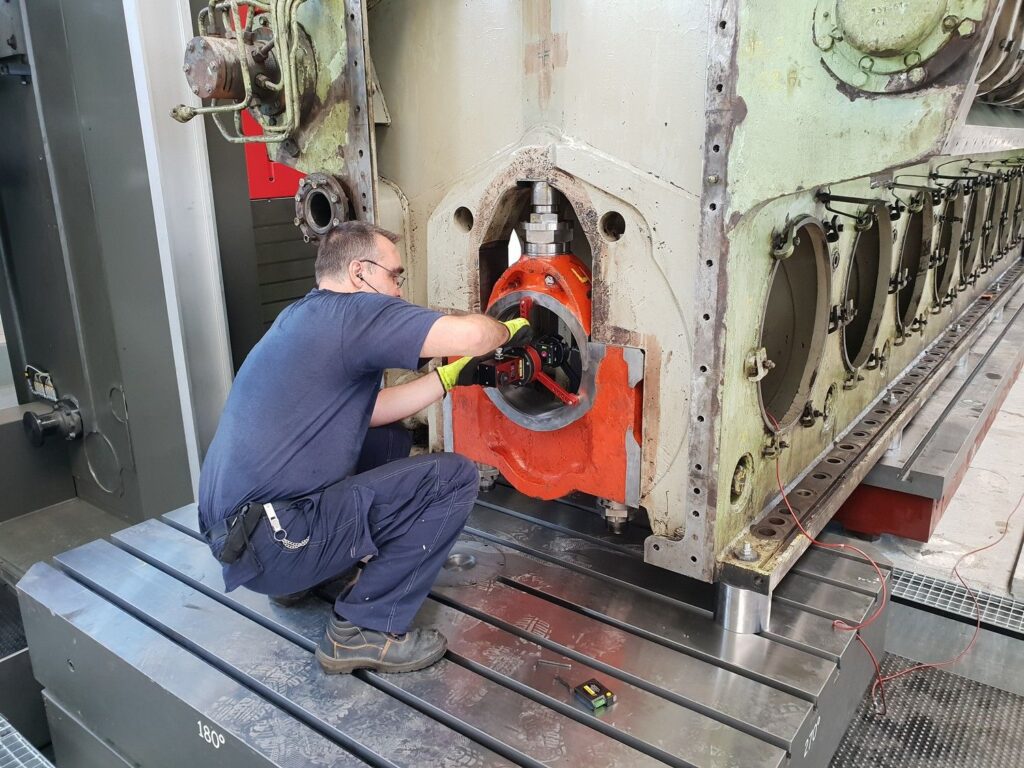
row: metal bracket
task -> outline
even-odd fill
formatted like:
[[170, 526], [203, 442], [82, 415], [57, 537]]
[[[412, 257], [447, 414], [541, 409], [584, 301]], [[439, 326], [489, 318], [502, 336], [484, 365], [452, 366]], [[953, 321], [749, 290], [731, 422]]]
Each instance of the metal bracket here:
[[895, 294], [904, 288], [909, 284], [909, 268], [905, 268], [898, 271], [890, 277], [888, 292], [889, 295]]
[[745, 368], [747, 380], [753, 382], [758, 382], [765, 378], [770, 371], [775, 367], [775, 363], [767, 358], [767, 353], [764, 347], [753, 350], [747, 357], [745, 363]]
[[851, 323], [856, 316], [857, 311], [852, 297], [842, 304], [837, 304], [830, 307], [828, 328], [827, 329], [830, 334]]
[[766, 432], [761, 453], [764, 458], [774, 458], [780, 456], [782, 451], [790, 447], [789, 443], [779, 437], [779, 435], [773, 432]]

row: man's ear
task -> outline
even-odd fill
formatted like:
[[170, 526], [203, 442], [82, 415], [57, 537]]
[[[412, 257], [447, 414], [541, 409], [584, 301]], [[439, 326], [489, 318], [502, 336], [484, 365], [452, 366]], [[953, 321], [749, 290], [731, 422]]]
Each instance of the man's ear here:
[[354, 286], [359, 287], [362, 282], [361, 278], [363, 269], [361, 263], [353, 259], [348, 266], [348, 276], [350, 281]]

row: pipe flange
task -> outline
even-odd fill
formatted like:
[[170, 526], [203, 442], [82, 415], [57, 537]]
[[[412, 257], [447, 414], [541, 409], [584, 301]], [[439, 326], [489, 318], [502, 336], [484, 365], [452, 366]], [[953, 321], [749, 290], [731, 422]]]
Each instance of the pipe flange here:
[[349, 198], [338, 179], [326, 173], [318, 172], [306, 176], [300, 183], [299, 190], [295, 196], [296, 210], [294, 223], [302, 232], [305, 242], [317, 241], [333, 229], [351, 218], [351, 208]]

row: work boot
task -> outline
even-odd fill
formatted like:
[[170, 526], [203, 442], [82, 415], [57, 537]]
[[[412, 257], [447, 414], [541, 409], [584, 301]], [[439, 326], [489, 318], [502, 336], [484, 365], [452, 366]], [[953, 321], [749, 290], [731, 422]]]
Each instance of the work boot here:
[[434, 664], [444, 655], [447, 645], [444, 635], [433, 629], [414, 629], [400, 635], [360, 628], [332, 613], [324, 638], [317, 647], [316, 657], [324, 671], [329, 674], [349, 673], [357, 669], [368, 669], [388, 673], [409, 672], [419, 670]]

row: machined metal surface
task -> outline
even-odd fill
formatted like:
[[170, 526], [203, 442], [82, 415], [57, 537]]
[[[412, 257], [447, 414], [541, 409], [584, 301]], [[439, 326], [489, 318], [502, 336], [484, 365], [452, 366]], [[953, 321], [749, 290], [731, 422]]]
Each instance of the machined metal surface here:
[[[117, 678], [148, 680], [130, 706], [161, 714], [162, 729], [182, 741], [198, 717], [211, 717], [208, 679], [224, 689], [242, 682], [265, 706], [287, 711], [290, 727], [313, 728], [325, 741], [373, 763], [461, 765], [571, 765], [597, 761], [621, 765], [754, 766], [823, 765], [829, 758], [870, 677], [870, 663], [850, 634], [836, 633], [808, 589], [778, 601], [766, 632], [742, 636], [722, 629], [711, 619], [708, 586], [665, 573], [642, 562], [643, 531], [608, 534], [602, 516], [584, 503], [534, 502], [498, 484], [477, 509], [416, 621], [440, 627], [450, 640], [446, 658], [426, 671], [390, 676], [370, 672], [323, 677], [311, 653], [323, 630], [329, 606], [314, 597], [286, 610], [243, 588], [224, 594], [219, 565], [198, 537], [195, 507], [187, 507], [59, 556], [54, 567], [37, 565], [20, 585], [30, 643], [43, 660], [40, 676], [53, 696], [123, 755], [148, 763], [131, 733], [102, 725], [116, 704], [85, 696], [86, 687], [104, 685], [67, 669], [69, 654], [74, 667], [114, 667]], [[822, 550], [798, 578], [824, 586], [854, 619], [865, 617], [880, 588], [850, 563]], [[266, 749], [273, 727], [247, 725], [243, 707], [232, 707], [209, 724], [225, 736], [225, 761], [244, 732], [261, 764], [275, 764]], [[565, 687], [596, 676], [616, 692], [617, 702], [596, 718]], [[864, 639], [880, 648], [883, 625], [874, 624]], [[76, 651], [57, 649], [72, 636]]]
[[61, 766], [72, 765], [76, 768], [131, 768], [132, 764], [116, 752], [77, 717], [52, 696], [48, 691], [44, 691], [43, 696], [47, 719], [51, 726], [52, 744], [55, 761]]
[[958, 485], [977, 446], [1024, 362], [1024, 293], [1019, 289], [1002, 307], [986, 319], [987, 327], [971, 348], [963, 350], [960, 362], [902, 431], [898, 449], [886, 453], [864, 478], [866, 484], [941, 500]]

